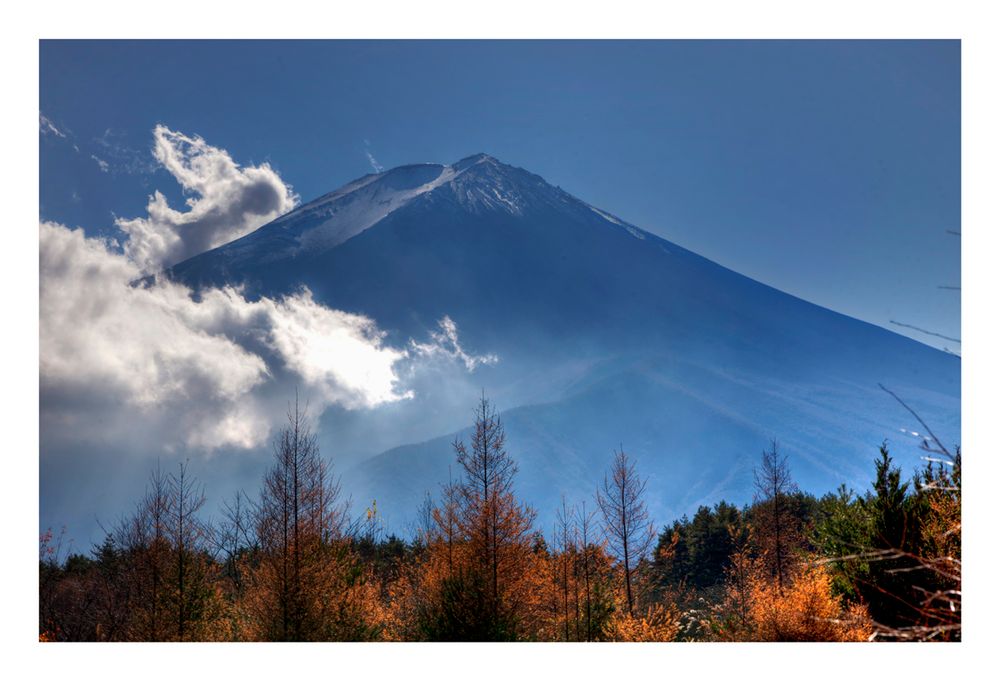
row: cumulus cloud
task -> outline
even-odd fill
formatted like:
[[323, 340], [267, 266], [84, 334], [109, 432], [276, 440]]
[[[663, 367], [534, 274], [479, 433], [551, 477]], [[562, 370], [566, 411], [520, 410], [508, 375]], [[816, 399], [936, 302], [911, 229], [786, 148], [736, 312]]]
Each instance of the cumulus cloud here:
[[185, 286], [164, 280], [144, 286], [133, 285], [141, 270], [110, 242], [86, 237], [83, 232], [52, 223], [40, 224], [40, 377], [43, 396], [53, 397], [52, 403], [71, 407], [100, 393], [101, 399], [133, 407], [137, 416], [168, 417], [182, 424], [184, 444], [210, 449], [225, 446], [250, 447], [263, 443], [271, 427], [267, 411], [260, 388], [288, 371], [312, 390], [314, 404], [322, 408], [335, 403], [349, 409], [372, 407], [409, 397], [398, 389], [394, 365], [407, 354], [383, 345], [383, 335], [371, 319], [334, 310], [315, 302], [307, 289], [283, 299], [248, 301], [235, 288], [209, 289], [196, 301]]
[[307, 288], [280, 299], [249, 300], [236, 288], [205, 289], [196, 300], [187, 286], [164, 279], [136, 285], [142, 271], [113, 241], [85, 237], [84, 232], [46, 221], [40, 225], [40, 382], [47, 429], [61, 423], [80, 438], [89, 427], [106, 435], [109, 421], [142, 422], [144, 431], [189, 447], [211, 450], [223, 447], [252, 448], [264, 443], [283, 412], [281, 403], [296, 386], [302, 386], [306, 396], [320, 412], [333, 404], [351, 410], [372, 408], [414, 396], [403, 384], [417, 363], [435, 358], [462, 364], [468, 370], [498, 361], [494, 355], [476, 356], [461, 348], [455, 323], [445, 316], [427, 343], [412, 341], [402, 350], [387, 345], [376, 323], [367, 317], [335, 310], [318, 303]]
[[383, 345], [384, 334], [373, 321], [363, 316], [330, 309], [314, 301], [308, 289], [276, 302], [264, 299], [258, 304], [267, 307], [268, 343], [283, 360], [286, 366], [304, 379], [309, 385], [317, 387], [326, 401], [352, 408], [366, 408], [412, 396], [410, 392], [398, 393], [395, 366], [407, 353]]
[[95, 385], [118, 392], [140, 406], [187, 394], [197, 382], [207, 385], [214, 394], [225, 399], [242, 394], [262, 380], [267, 370], [262, 362], [222, 335], [200, 329], [212, 315], [217, 302], [194, 303], [184, 287], [167, 282], [146, 288], [129, 284], [141, 274], [132, 262], [110, 250], [114, 243], [86, 237], [82, 230], [71, 230], [52, 222], [40, 224], [40, 371], [42, 379], [87, 389]]
[[153, 272], [242, 236], [294, 208], [299, 199], [267, 162], [257, 166], [240, 167], [225, 150], [210, 145], [197, 135], [189, 136], [158, 124], [154, 130], [154, 156], [159, 164], [173, 176], [188, 197], [183, 211], [171, 207], [163, 194], [157, 191], [149, 198], [146, 217], [116, 220], [116, 225], [129, 236], [124, 247], [127, 257], [146, 273]]

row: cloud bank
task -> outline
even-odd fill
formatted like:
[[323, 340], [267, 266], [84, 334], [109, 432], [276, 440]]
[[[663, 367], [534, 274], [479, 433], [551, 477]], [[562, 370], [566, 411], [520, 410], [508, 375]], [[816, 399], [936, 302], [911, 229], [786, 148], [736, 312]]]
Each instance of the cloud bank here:
[[395, 366], [407, 353], [383, 345], [383, 335], [371, 319], [330, 309], [314, 301], [308, 289], [279, 300], [265, 298], [249, 302], [234, 288], [206, 290], [197, 302], [185, 286], [167, 281], [141, 286], [131, 284], [142, 274], [140, 268], [106, 242], [54, 223], [40, 224], [40, 380], [43, 394], [60, 395], [59, 404], [74, 405], [99, 391], [104, 399], [136, 408], [139, 415], [184, 413], [184, 444], [208, 449], [225, 446], [251, 447], [264, 443], [271, 426], [258, 388], [278, 380], [304, 384], [319, 408], [335, 404], [349, 409], [368, 408], [409, 397], [399, 389]]
[[158, 124], [153, 132], [154, 140], [153, 154], [158, 163], [174, 177], [188, 197], [185, 211], [172, 208], [163, 194], [157, 191], [149, 198], [146, 216], [129, 219], [117, 218], [116, 225], [129, 236], [124, 246], [127, 257], [146, 273], [154, 272], [244, 235], [294, 208], [299, 200], [292, 190], [268, 164], [240, 167], [225, 150], [210, 145], [197, 135], [189, 136]]

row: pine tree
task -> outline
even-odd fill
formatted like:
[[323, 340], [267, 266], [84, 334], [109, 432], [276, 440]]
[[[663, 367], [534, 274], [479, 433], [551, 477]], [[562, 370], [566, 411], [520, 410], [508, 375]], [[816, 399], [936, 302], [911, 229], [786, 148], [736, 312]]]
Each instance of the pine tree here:
[[869, 548], [867, 579], [861, 585], [862, 593], [874, 620], [883, 627], [894, 628], [912, 625], [919, 620], [919, 609], [912, 586], [914, 582], [919, 584], [924, 576], [915, 574], [915, 555], [919, 547], [921, 516], [920, 499], [909, 495], [909, 484], [903, 481], [900, 468], [893, 466], [887, 443], [883, 442], [875, 462], [875, 479], [872, 484], [873, 492], [861, 502], [869, 518], [869, 536], [865, 544]]
[[561, 609], [560, 618], [563, 623], [563, 640], [569, 642], [571, 625], [577, 623], [577, 615], [575, 608], [572, 616], [570, 610], [570, 593], [575, 590], [575, 576], [574, 565], [577, 552], [575, 533], [575, 514], [568, 506], [565, 495], [562, 495], [561, 506], [557, 509], [554, 538], [556, 569], [557, 573], [556, 577], [561, 603]]

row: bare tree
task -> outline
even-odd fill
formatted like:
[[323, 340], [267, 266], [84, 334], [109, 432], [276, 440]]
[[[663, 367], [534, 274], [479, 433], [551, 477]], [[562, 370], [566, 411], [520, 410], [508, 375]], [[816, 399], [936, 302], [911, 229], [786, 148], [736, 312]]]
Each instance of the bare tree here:
[[199, 519], [198, 514], [206, 500], [203, 488], [188, 474], [186, 462], [180, 464], [178, 473], [168, 476], [168, 491], [170, 502], [167, 510], [169, 539], [174, 557], [171, 591], [175, 602], [176, 632], [177, 640], [185, 641], [189, 633], [188, 628], [203, 616], [207, 587], [205, 556], [209, 532], [207, 526]]
[[209, 536], [216, 550], [222, 557], [225, 577], [231, 581], [234, 592], [238, 595], [242, 590], [243, 583], [240, 565], [240, 556], [251, 548], [254, 541], [252, 537], [252, 521], [250, 517], [252, 502], [246, 501], [246, 494], [241, 489], [234, 494], [232, 500], [223, 501], [222, 518]]
[[790, 578], [791, 553], [796, 540], [795, 522], [789, 506], [789, 497], [796, 491], [787, 462], [787, 455], [779, 455], [777, 440], [772, 440], [770, 449], [763, 451], [760, 466], [754, 468], [755, 498], [758, 508], [755, 514], [755, 523], [759, 533], [758, 540], [763, 547], [764, 557], [780, 589], [784, 589]]
[[156, 468], [151, 472], [143, 498], [139, 501], [133, 514], [119, 522], [114, 534], [115, 542], [121, 549], [126, 558], [128, 590], [132, 597], [133, 620], [127, 636], [133, 640], [154, 641], [164, 640], [166, 634], [164, 586], [170, 553], [168, 530], [171, 501], [168, 476], [163, 474], [158, 462]]
[[436, 526], [437, 535], [445, 545], [447, 557], [448, 576], [453, 578], [455, 567], [455, 553], [456, 545], [460, 538], [459, 519], [459, 505], [460, 489], [453, 479], [451, 473], [451, 467], [449, 466], [449, 482], [442, 486], [442, 500], [441, 505], [432, 509], [433, 518]]
[[612, 554], [623, 563], [627, 610], [631, 616], [635, 600], [634, 590], [638, 571], [643, 560], [648, 554], [655, 538], [655, 530], [650, 520], [643, 496], [646, 488], [646, 480], [640, 478], [634, 464], [621, 447], [614, 455], [609, 478], [606, 473], [602, 486], [596, 494], [597, 503], [602, 515], [604, 533]]
[[591, 558], [592, 550], [591, 543], [594, 533], [593, 529], [596, 515], [596, 511], [587, 512], [586, 500], [582, 500], [579, 510], [576, 515], [578, 525], [577, 529], [580, 537], [582, 566], [584, 581], [585, 603], [585, 638], [589, 643], [591, 639], [592, 627], [592, 587], [591, 583], [593, 571]]
[[558, 552], [560, 588], [563, 603], [562, 616], [564, 623], [564, 640], [570, 641], [570, 619], [569, 602], [570, 580], [570, 567], [576, 552], [575, 529], [575, 512], [568, 507], [565, 494], [562, 494], [561, 505], [557, 510], [555, 526], [555, 545]]
[[435, 527], [434, 514], [436, 507], [432, 496], [429, 492], [425, 492], [424, 498], [417, 510], [417, 520], [413, 528], [414, 541], [419, 545], [427, 548], [434, 534]]

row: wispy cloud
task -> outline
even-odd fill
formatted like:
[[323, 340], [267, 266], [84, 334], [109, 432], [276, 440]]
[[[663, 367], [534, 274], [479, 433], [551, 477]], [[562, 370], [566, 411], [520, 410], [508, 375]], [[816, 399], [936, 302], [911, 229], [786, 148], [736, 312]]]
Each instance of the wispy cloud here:
[[101, 170], [101, 171], [105, 173], [109, 172], [109, 166], [108, 162], [104, 160], [93, 154], [91, 154], [91, 158], [95, 161]]
[[64, 139], [67, 137], [66, 133], [59, 129], [50, 119], [40, 112], [39, 116], [40, 126], [40, 133], [43, 135], [53, 135]]
[[[87, 141], [79, 140], [69, 128], [62, 124], [58, 125], [41, 111], [39, 117], [39, 126], [40, 134], [51, 139], [69, 144], [76, 153], [89, 155], [103, 173], [146, 174], [155, 171], [158, 165], [148, 148], [136, 149], [121, 142], [124, 134], [109, 128], [100, 136]], [[96, 153], [90, 153], [96, 147]]]
[[370, 141], [366, 139], [364, 140], [365, 148], [365, 154], [372, 169], [377, 173], [381, 173], [384, 171], [384, 167], [379, 163], [370, 150]]
[[498, 363], [498, 357], [494, 354], [477, 355], [468, 353], [459, 343], [457, 324], [446, 314], [438, 323], [439, 331], [430, 333], [431, 343], [421, 343], [411, 339], [410, 344], [412, 352], [418, 357], [444, 357], [461, 362], [469, 372], [481, 365], [492, 365]]
[[147, 147], [139, 148], [130, 145], [125, 142], [125, 133], [108, 127], [100, 136], [92, 139], [92, 143], [99, 148], [100, 157], [108, 163], [109, 173], [116, 174], [140, 175], [153, 173], [159, 166], [156, 160]]
[[380, 173], [384, 171], [384, 167], [376, 160], [370, 151], [366, 150], [366, 155], [370, 164], [372, 168], [376, 173]]

